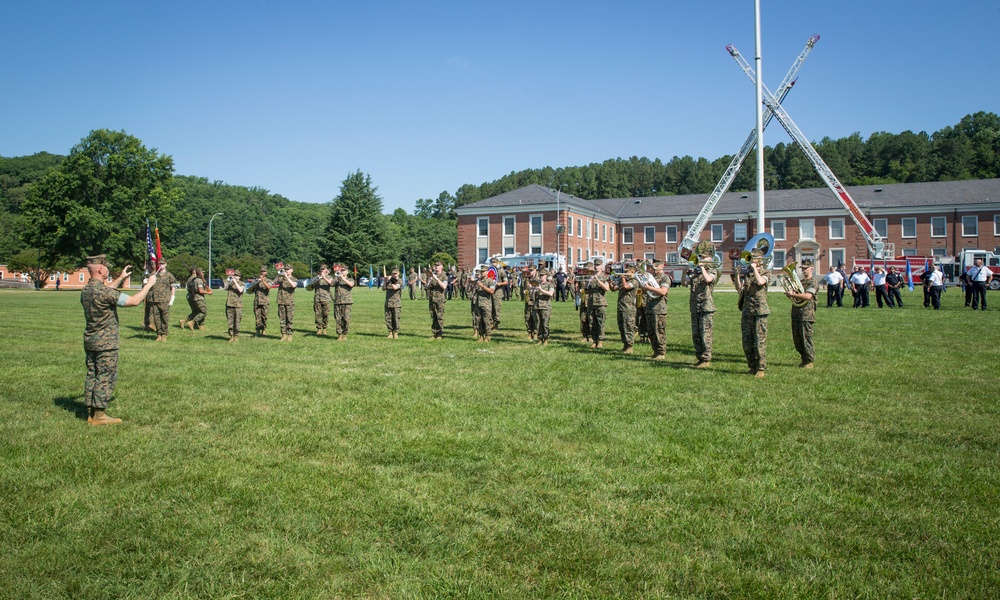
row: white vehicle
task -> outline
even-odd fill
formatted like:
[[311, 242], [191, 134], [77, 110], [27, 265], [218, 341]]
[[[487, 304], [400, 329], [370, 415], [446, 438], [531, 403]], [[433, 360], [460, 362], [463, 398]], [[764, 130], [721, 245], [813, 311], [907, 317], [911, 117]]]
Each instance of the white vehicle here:
[[521, 270], [530, 263], [537, 267], [548, 269], [553, 269], [557, 271], [561, 268], [566, 270], [566, 261], [565, 256], [553, 253], [532, 254], [494, 255], [490, 259], [497, 258], [503, 264], [516, 270]]
[[995, 290], [1000, 290], [1000, 255], [986, 250], [972, 249], [963, 249], [957, 258], [956, 276], [974, 266], [976, 260], [981, 259], [983, 263], [994, 275], [988, 289]]

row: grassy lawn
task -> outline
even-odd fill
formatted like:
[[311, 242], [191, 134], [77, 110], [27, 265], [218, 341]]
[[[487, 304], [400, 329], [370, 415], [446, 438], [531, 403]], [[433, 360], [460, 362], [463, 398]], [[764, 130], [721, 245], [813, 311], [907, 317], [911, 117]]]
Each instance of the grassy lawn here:
[[[381, 292], [356, 291], [351, 336], [343, 342], [313, 336], [311, 293], [297, 291], [296, 337], [290, 344], [277, 342], [277, 310], [271, 306], [271, 338], [226, 343], [223, 294], [209, 297], [208, 334], [177, 329], [187, 305], [179, 296], [167, 344], [141, 330], [142, 308], [123, 309], [120, 380], [109, 413], [125, 420], [120, 426], [94, 428], [81, 419], [84, 367], [82, 311], [78, 292], [0, 292], [0, 598], [281, 598], [801, 597], [984, 598], [1000, 590], [1000, 391], [997, 311], [965, 311], [960, 292], [948, 291], [941, 312], [922, 308], [918, 293], [904, 293], [905, 310], [818, 309], [816, 370], [802, 371], [791, 341], [788, 300], [773, 292], [766, 379], [747, 377], [734, 294], [718, 293], [713, 369], [694, 370], [686, 289], [671, 293], [666, 363], [648, 361], [649, 346], [623, 357], [613, 331], [601, 352], [584, 348], [572, 303], [554, 305], [552, 343], [543, 348], [528, 343], [519, 301], [504, 304], [502, 331], [490, 345], [474, 342], [468, 302], [447, 303], [445, 341], [432, 342], [426, 301], [404, 301], [401, 338], [385, 340]], [[243, 330], [253, 330], [252, 313], [246, 308]]]

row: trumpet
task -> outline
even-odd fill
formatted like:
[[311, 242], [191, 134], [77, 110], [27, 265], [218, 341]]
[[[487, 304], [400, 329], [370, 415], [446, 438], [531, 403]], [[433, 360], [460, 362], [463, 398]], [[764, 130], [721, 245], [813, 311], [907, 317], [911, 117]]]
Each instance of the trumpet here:
[[[693, 255], [688, 261], [689, 267], [696, 269], [703, 266], [706, 268], [717, 269], [722, 267], [722, 261], [708, 261], [702, 262], [697, 255]], [[749, 255], [749, 252], [746, 253]]]
[[[796, 263], [790, 263], [782, 268], [779, 276], [781, 284], [786, 293], [800, 294], [804, 292], [804, 288], [796, 271]], [[793, 306], [800, 308], [808, 304], [809, 300], [797, 298], [791, 298]]]

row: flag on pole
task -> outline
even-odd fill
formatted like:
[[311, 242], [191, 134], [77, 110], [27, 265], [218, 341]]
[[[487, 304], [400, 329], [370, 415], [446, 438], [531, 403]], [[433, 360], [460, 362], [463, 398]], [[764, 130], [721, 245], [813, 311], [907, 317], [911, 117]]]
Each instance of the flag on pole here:
[[152, 242], [152, 238], [151, 234], [149, 221], [147, 219], [147, 229], [146, 233], [147, 249], [147, 259], [150, 263], [154, 265], [154, 272], [158, 267], [157, 258], [157, 254]]
[[908, 284], [908, 288], [910, 292], [914, 291], [914, 285], [912, 269], [909, 258], [906, 258], [906, 270], [905, 274]]
[[154, 222], [154, 233], [156, 241], [156, 264], [157, 270], [162, 262], [162, 255], [160, 238], [158, 228], [158, 222]]
[[373, 276], [373, 272], [372, 265], [369, 265], [369, 277], [368, 286], [370, 290], [372, 286]]

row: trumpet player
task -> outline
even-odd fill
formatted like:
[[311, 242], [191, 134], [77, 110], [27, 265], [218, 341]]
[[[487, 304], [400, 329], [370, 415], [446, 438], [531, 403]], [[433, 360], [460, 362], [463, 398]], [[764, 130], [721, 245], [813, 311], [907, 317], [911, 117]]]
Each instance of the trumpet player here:
[[534, 310], [536, 314], [537, 330], [537, 340], [542, 346], [547, 345], [550, 333], [551, 302], [556, 293], [556, 286], [551, 282], [547, 271], [543, 269], [540, 272], [537, 286], [534, 291]]
[[595, 261], [595, 274], [587, 285], [588, 315], [590, 326], [590, 332], [591, 348], [600, 349], [603, 345], [607, 304], [606, 293], [610, 288], [607, 271], [602, 262]]
[[641, 286], [645, 293], [646, 304], [645, 309], [647, 320], [648, 335], [653, 351], [652, 360], [665, 360], [667, 299], [671, 284], [671, 278], [663, 271], [663, 262], [658, 262], [654, 265], [649, 265], [647, 269], [653, 277], [653, 282], [645, 283]]
[[698, 261], [690, 275], [690, 297], [689, 306], [691, 315], [692, 337], [697, 360], [695, 367], [701, 369], [710, 367], [713, 347], [713, 320], [716, 309], [714, 304], [713, 291], [718, 278], [719, 272], [714, 263], [714, 245], [710, 248], [704, 244], [699, 244]]
[[334, 265], [333, 299], [334, 303], [334, 319], [338, 340], [345, 340], [347, 336], [351, 318], [351, 311], [353, 303], [352, 292], [355, 282], [343, 265]]
[[269, 298], [271, 282], [267, 278], [268, 271], [266, 266], [262, 266], [259, 271], [259, 276], [250, 287], [248, 291], [254, 292], [254, 313], [255, 317], [256, 333], [258, 337], [263, 337], [266, 332], [267, 321], [269, 309]]
[[497, 285], [495, 281], [489, 277], [483, 275], [476, 281], [475, 290], [475, 305], [474, 322], [478, 337], [480, 342], [489, 342], [491, 333], [493, 329], [493, 297], [497, 289]]
[[324, 263], [319, 266], [320, 272], [315, 279], [311, 281], [307, 287], [308, 290], [314, 291], [314, 309], [316, 332], [316, 336], [325, 335], [327, 329], [330, 309], [330, 305], [332, 298], [331, 289], [334, 285], [334, 281], [330, 273], [328, 265]]
[[812, 260], [804, 259], [800, 265], [802, 275], [801, 279], [802, 291], [798, 293], [786, 289], [785, 294], [788, 298], [806, 302], [800, 306], [801, 302], [793, 302], [791, 313], [792, 332], [794, 345], [801, 358], [800, 368], [810, 369], [814, 366], [813, 326], [815, 322], [816, 298], [818, 291], [818, 285], [813, 277], [813, 264]]
[[398, 337], [402, 303], [402, 283], [400, 280], [400, 273], [399, 269], [395, 268], [391, 271], [389, 279], [384, 283], [385, 299], [384, 307], [385, 321], [388, 331], [387, 338], [396, 339]]
[[535, 340], [538, 333], [538, 319], [535, 307], [535, 295], [538, 284], [537, 274], [532, 265], [528, 265], [521, 275], [521, 294], [524, 304], [524, 311], [525, 325], [530, 340]]
[[767, 292], [769, 281], [768, 271], [762, 266], [764, 253], [755, 247], [751, 252], [749, 265], [741, 282], [742, 313], [741, 317], [742, 343], [750, 374], [763, 379], [766, 365], [767, 319], [770, 312], [767, 300]]
[[617, 307], [617, 323], [623, 345], [622, 353], [632, 355], [636, 329], [636, 300], [638, 284], [635, 279], [635, 267], [631, 264], [627, 264], [621, 277], [612, 281], [612, 289], [618, 292]]
[[279, 322], [281, 334], [281, 341], [292, 341], [292, 329], [293, 325], [295, 304], [294, 295], [298, 281], [293, 275], [293, 268], [290, 266], [285, 266], [278, 270], [278, 276], [275, 282], [278, 287], [277, 301]]
[[234, 342], [238, 340], [241, 319], [242, 317], [242, 298], [244, 291], [244, 284], [241, 278], [241, 274], [239, 270], [234, 270], [233, 274], [228, 277], [224, 287], [227, 291], [226, 312], [228, 326], [229, 342]]

